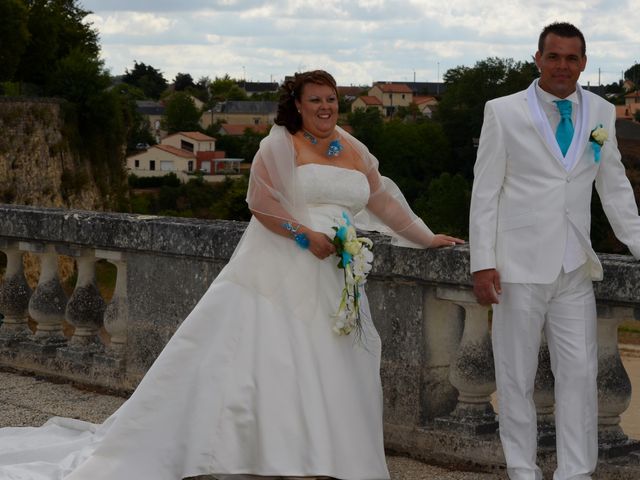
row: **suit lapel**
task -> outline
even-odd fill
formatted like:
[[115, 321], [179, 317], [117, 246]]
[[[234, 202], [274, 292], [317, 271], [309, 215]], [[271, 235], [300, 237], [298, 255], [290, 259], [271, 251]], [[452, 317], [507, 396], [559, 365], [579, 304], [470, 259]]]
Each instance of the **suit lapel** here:
[[572, 143], [567, 155], [574, 155], [575, 159], [572, 163], [572, 167], [570, 171], [574, 170], [584, 156], [584, 151], [587, 146], [590, 128], [590, 105], [588, 99], [580, 85], [577, 85], [577, 91], [580, 103], [580, 113], [578, 125], [576, 127]]

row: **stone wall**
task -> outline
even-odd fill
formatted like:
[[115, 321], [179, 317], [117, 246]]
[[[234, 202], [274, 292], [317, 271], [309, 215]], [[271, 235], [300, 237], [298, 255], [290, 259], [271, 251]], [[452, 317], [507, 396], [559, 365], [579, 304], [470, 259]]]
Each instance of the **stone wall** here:
[[[0, 248], [7, 256], [7, 268], [0, 291], [0, 312], [6, 316], [0, 330], [0, 366], [130, 392], [135, 387], [164, 345], [229, 259], [244, 230], [244, 222], [200, 220], [0, 205]], [[489, 310], [476, 304], [471, 291], [467, 246], [424, 251], [393, 247], [383, 238], [373, 235], [376, 257], [367, 287], [373, 318], [383, 341], [381, 374], [384, 392], [385, 439], [388, 449], [431, 461], [469, 463], [479, 468], [496, 468], [504, 463], [496, 432], [497, 422], [489, 399], [495, 388], [489, 329]], [[620, 414], [626, 410], [632, 391], [617, 348], [617, 326], [622, 320], [635, 319], [640, 305], [640, 266], [629, 256], [602, 255], [606, 281], [596, 284], [599, 330], [599, 428], [602, 458], [616, 457], [614, 463], [604, 465], [618, 480], [640, 478], [640, 469], [635, 467], [627, 474], [621, 465], [640, 444], [626, 436], [620, 426]], [[539, 415], [541, 445], [553, 445], [553, 381], [536, 383], [536, 405]], [[116, 265], [118, 273], [113, 297], [107, 302], [95, 291], [95, 262], [101, 258]], [[78, 280], [70, 299], [60, 292], [56, 260], [61, 254], [74, 258], [78, 268]], [[40, 279], [33, 292], [27, 287], [22, 270], [24, 251], [40, 258]], [[542, 448], [541, 461], [546, 472], [553, 469], [553, 449]], [[553, 378], [543, 348], [539, 370], [541, 380]], [[61, 336], [63, 321], [75, 328], [70, 338]], [[35, 335], [26, 325], [27, 314], [39, 324]]]

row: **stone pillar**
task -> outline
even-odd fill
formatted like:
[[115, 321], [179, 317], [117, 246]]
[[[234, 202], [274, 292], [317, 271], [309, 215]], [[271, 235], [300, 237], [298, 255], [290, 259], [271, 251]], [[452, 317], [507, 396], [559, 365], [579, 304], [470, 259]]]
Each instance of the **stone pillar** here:
[[66, 339], [63, 334], [62, 327], [67, 298], [60, 282], [58, 272], [57, 253], [53, 245], [49, 245], [21, 242], [21, 249], [35, 253], [40, 259], [40, 275], [38, 284], [30, 299], [28, 308], [30, 316], [37, 324], [37, 329], [34, 338], [36, 344], [43, 353], [54, 353], [57, 348], [66, 344]]
[[98, 336], [98, 331], [102, 325], [105, 308], [105, 303], [96, 287], [95, 276], [95, 267], [96, 259], [92, 250], [71, 250], [70, 255], [75, 256], [76, 260], [78, 276], [74, 290], [66, 306], [65, 315], [66, 321], [75, 327], [74, 333], [66, 348], [60, 349], [57, 355], [66, 360], [87, 367], [86, 361], [94, 354], [102, 349], [102, 344]]
[[551, 367], [550, 355], [547, 342], [543, 331], [541, 344], [538, 357], [538, 366], [535, 379], [534, 395], [533, 396], [536, 408], [538, 425], [538, 444], [541, 446], [555, 446], [554, 389], [554, 378]]
[[620, 426], [620, 415], [628, 408], [631, 398], [631, 383], [622, 363], [618, 346], [618, 326], [627, 318], [633, 319], [633, 309], [606, 305], [598, 305], [598, 411], [598, 422], [599, 445], [602, 456], [614, 456], [624, 454], [639, 447], [640, 443], [629, 439]]
[[122, 252], [100, 250], [96, 250], [95, 255], [97, 257], [105, 259], [116, 266], [117, 270], [117, 275], [115, 287], [113, 295], [104, 312], [104, 327], [110, 336], [110, 342], [107, 346], [103, 355], [96, 356], [95, 360], [105, 366], [108, 366], [117, 370], [124, 368], [125, 362], [127, 337], [128, 319], [127, 265]]
[[457, 405], [449, 417], [436, 419], [436, 426], [473, 434], [492, 433], [497, 429], [496, 415], [490, 402], [490, 396], [496, 390], [493, 356], [488, 320], [488, 308], [478, 304], [471, 290], [439, 287], [436, 292], [439, 299], [451, 301], [465, 310], [465, 318], [463, 334], [450, 369], [449, 379], [459, 392]]
[[28, 305], [32, 292], [24, 276], [23, 254], [19, 247], [17, 242], [9, 242], [5, 240], [0, 240], [0, 249], [7, 255], [7, 265], [3, 281], [0, 287], [0, 311], [4, 317], [0, 331], [0, 348], [9, 348], [31, 336], [32, 333], [28, 326]]

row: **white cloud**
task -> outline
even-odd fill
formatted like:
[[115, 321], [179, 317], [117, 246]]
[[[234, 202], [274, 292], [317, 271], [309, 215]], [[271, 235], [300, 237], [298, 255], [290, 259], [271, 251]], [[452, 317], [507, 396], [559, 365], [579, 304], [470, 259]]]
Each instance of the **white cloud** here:
[[94, 25], [102, 35], [113, 35], [124, 34], [134, 36], [143, 36], [167, 33], [175, 24], [175, 20], [162, 16], [150, 13], [134, 12], [116, 13], [105, 16], [94, 14], [87, 16], [86, 20]]
[[132, 66], [134, 59], [155, 66], [170, 80], [179, 72], [190, 73], [193, 77], [229, 74], [254, 80], [282, 79], [286, 75], [302, 68], [324, 68], [334, 73], [339, 83], [350, 84], [368, 83], [377, 79], [393, 80], [412, 79], [435, 81], [449, 68], [459, 65], [471, 65], [490, 56], [506, 57], [521, 61], [529, 60], [535, 51], [539, 32], [544, 25], [557, 20], [574, 22], [583, 28], [587, 41], [589, 63], [582, 79], [594, 83], [600, 78], [606, 84], [614, 80], [637, 60], [640, 43], [634, 26], [640, 24], [640, 10], [629, 0], [586, 0], [573, 2], [569, 10], [565, 1], [551, 0], [448, 0], [352, 0], [189, 0], [182, 2], [159, 0], [152, 2], [137, 0], [86, 0], [86, 8], [97, 13], [89, 18], [98, 30], [106, 64], [117, 74]]

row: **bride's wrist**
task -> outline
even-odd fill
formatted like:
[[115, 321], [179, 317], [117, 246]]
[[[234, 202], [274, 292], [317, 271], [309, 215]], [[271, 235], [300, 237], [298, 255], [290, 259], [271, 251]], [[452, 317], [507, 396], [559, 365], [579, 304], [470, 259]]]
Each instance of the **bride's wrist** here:
[[306, 229], [303, 225], [290, 222], [286, 222], [282, 225], [285, 230], [287, 230], [289, 235], [301, 249], [309, 249], [309, 239], [306, 233]]

